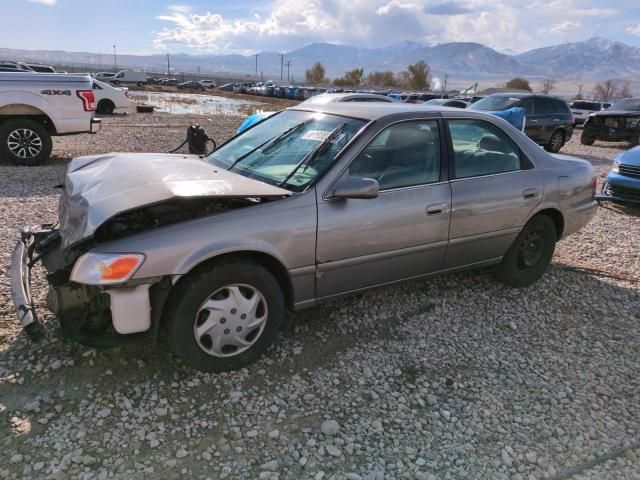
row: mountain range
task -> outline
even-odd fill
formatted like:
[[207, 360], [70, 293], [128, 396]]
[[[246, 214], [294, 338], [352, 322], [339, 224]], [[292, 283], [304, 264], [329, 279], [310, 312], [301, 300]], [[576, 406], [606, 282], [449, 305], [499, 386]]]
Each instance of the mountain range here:
[[[598, 37], [587, 40], [535, 49], [519, 54], [502, 53], [482, 44], [467, 42], [455, 42], [428, 46], [408, 41], [381, 48], [364, 48], [326, 43], [314, 43], [285, 53], [283, 76], [287, 78], [286, 62], [290, 62], [289, 72], [296, 79], [302, 79], [305, 70], [318, 60], [325, 66], [327, 76], [334, 78], [353, 68], [361, 67], [367, 72], [378, 70], [402, 71], [408, 65], [422, 59], [430, 66], [433, 74], [439, 76], [446, 74], [467, 79], [484, 79], [518, 75], [559, 80], [597, 80], [607, 78], [636, 78], [640, 76], [640, 48]], [[233, 75], [254, 75], [256, 68], [255, 55], [223, 54], [171, 54], [170, 59], [172, 71]], [[86, 52], [20, 50], [0, 48], [0, 58], [49, 63], [76, 68], [97, 67], [107, 70], [113, 69], [113, 56]], [[167, 72], [167, 56], [160, 54], [150, 55], [117, 55], [117, 68], [139, 68], [157, 72]], [[258, 56], [258, 75], [279, 80], [281, 71], [280, 54], [276, 52], [260, 52]]]

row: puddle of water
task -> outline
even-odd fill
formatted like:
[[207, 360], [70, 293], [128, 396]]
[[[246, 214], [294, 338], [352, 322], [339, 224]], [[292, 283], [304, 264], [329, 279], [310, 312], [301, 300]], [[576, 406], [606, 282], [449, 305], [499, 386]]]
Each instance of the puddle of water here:
[[242, 117], [260, 110], [261, 104], [249, 101], [215, 96], [195, 94], [169, 93], [137, 93], [130, 93], [131, 100], [137, 103], [151, 105], [155, 107], [155, 111], [164, 112], [174, 114], [196, 114], [205, 115], [209, 114]]

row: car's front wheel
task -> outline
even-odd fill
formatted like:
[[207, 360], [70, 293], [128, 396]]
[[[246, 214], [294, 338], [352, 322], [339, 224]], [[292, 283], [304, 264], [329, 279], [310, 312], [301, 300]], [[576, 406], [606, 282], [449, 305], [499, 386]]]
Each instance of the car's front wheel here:
[[111, 100], [107, 99], [102, 99], [104, 100], [100, 100], [97, 106], [97, 113], [111, 114], [113, 113], [115, 109], [115, 105]]
[[534, 283], [543, 275], [553, 256], [557, 239], [557, 231], [553, 221], [548, 215], [537, 215], [526, 224], [503, 258], [502, 262], [496, 268], [495, 272], [498, 279], [509, 286], [518, 287], [526, 287]]
[[564, 144], [564, 140], [565, 138], [564, 133], [560, 130], [556, 130], [552, 135], [549, 140], [545, 147], [546, 150], [552, 153], [556, 153], [560, 151], [560, 150]]
[[224, 261], [196, 271], [182, 279], [168, 301], [169, 306], [166, 315], [168, 341], [173, 351], [190, 366], [207, 372], [219, 372], [241, 368], [257, 360], [273, 343], [283, 322], [285, 306], [283, 293], [278, 282], [270, 272], [258, 264], [244, 260]]

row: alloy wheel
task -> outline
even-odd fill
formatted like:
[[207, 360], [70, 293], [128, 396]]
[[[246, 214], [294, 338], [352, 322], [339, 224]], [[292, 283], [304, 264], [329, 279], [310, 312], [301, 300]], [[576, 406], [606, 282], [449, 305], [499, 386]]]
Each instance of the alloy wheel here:
[[26, 159], [35, 158], [42, 151], [43, 145], [42, 139], [40, 137], [35, 131], [27, 128], [19, 128], [10, 132], [7, 138], [7, 145], [10, 152], [15, 156], [19, 158]]

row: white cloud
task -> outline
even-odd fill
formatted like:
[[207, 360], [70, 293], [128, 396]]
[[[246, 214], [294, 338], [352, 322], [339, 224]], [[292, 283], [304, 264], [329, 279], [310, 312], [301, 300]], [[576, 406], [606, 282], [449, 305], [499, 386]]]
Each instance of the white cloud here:
[[57, 2], [57, 0], [27, 0], [34, 3], [37, 3], [49, 6], [55, 6]]
[[403, 3], [398, 0], [391, 0], [387, 4], [380, 7], [376, 10], [376, 14], [380, 16], [396, 13], [399, 11], [407, 10], [411, 10], [416, 8], [415, 4], [407, 3]]
[[557, 33], [564, 34], [569, 33], [574, 30], [581, 26], [581, 23], [577, 22], [568, 21], [564, 21], [564, 22], [557, 24], [552, 25], [548, 30], [551, 33]]
[[607, 8], [589, 8], [587, 9], [574, 9], [572, 12], [573, 15], [580, 16], [588, 16], [599, 17], [619, 15], [618, 11], [613, 9]]
[[626, 31], [634, 35], [639, 36], [640, 36], [640, 23], [638, 23], [638, 24], [634, 26], [630, 26], [626, 28]]

